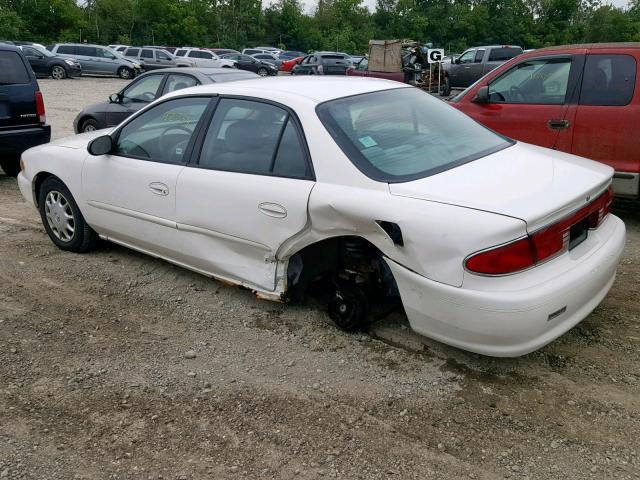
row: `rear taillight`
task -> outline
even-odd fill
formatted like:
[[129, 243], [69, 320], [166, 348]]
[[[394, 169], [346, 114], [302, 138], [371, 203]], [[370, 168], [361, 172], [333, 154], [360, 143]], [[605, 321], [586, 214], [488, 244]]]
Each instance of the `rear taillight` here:
[[565, 251], [569, 248], [571, 227], [583, 221], [587, 221], [589, 229], [595, 229], [600, 225], [609, 212], [613, 198], [613, 190], [611, 186], [609, 189], [592, 202], [569, 216], [522, 239], [472, 255], [465, 262], [465, 266], [469, 271], [486, 275], [503, 275], [522, 271]]
[[44, 102], [42, 94], [40, 91], [36, 91], [35, 94], [36, 109], [38, 117], [39, 117], [39, 121], [42, 125], [46, 123], [46, 118]]

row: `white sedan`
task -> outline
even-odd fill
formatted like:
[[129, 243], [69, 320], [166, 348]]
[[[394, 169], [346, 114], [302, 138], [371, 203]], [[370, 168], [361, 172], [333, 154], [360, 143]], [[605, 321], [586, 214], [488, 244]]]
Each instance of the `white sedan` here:
[[495, 134], [444, 103], [415, 88], [395, 82], [369, 79], [283, 77], [195, 87], [166, 95], [114, 128], [59, 140], [25, 152], [19, 182], [23, 196], [39, 210], [47, 233], [59, 248], [76, 252], [89, 251], [100, 237], [204, 274], [249, 288], [261, 297], [279, 301], [300, 298], [309, 290], [328, 293], [329, 313], [338, 326], [348, 329], [362, 328], [375, 305], [399, 296], [412, 328], [421, 334], [467, 350], [493, 356], [520, 356], [546, 345], [581, 321], [601, 302], [612, 285], [625, 241], [625, 224], [610, 213], [612, 168], [599, 163], [514, 141]]

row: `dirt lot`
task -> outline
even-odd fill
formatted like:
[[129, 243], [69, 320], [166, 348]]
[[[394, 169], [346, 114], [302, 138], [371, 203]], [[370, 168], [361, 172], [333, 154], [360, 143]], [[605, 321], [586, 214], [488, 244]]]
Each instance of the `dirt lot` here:
[[[58, 251], [44, 234], [38, 215], [23, 202], [13, 179], [0, 175], [0, 479], [201, 479], [205, 478], [482, 479], [640, 479], [640, 223], [639, 204], [618, 204], [615, 211], [627, 223], [629, 244], [610, 295], [585, 322], [541, 351], [513, 360], [490, 359], [456, 350], [411, 334], [399, 313], [373, 326], [368, 334], [348, 335], [335, 329], [319, 306], [293, 307], [256, 300], [251, 294], [114, 245], [104, 244], [92, 254], [78, 255]], [[63, 82], [41, 81], [55, 138], [69, 132], [72, 119], [83, 104], [104, 99], [123, 83], [117, 80], [83, 79]]]

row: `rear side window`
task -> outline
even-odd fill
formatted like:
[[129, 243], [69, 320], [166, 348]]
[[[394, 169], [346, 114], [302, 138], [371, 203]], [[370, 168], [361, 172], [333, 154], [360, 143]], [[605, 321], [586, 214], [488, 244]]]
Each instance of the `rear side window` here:
[[175, 53], [176, 56], [184, 56], [186, 52], [186, 50], [180, 49], [181, 50], [177, 50]]
[[77, 55], [90, 56], [94, 57], [97, 56], [97, 51], [95, 47], [83, 46], [80, 46], [76, 47], [77, 51]]
[[632, 100], [636, 81], [636, 62], [633, 56], [625, 55], [589, 55], [586, 60], [580, 100], [580, 105], [609, 106], [621, 106], [626, 105]]
[[245, 54], [252, 55], [256, 53], [260, 53], [260, 51], [258, 50], [248, 49], [244, 51]]
[[76, 47], [71, 45], [62, 45], [58, 47], [57, 52], [57, 53], [62, 54], [75, 55], [76, 53]]
[[506, 47], [504, 48], [496, 48], [491, 50], [488, 61], [506, 61], [519, 55], [523, 52], [520, 48]]
[[146, 58], [153, 59], [153, 50], [143, 49], [140, 56], [143, 58]]
[[294, 123], [287, 111], [274, 105], [246, 100], [223, 99], [218, 106], [205, 140], [199, 162], [202, 167], [219, 170], [250, 174], [271, 175], [298, 178], [310, 178], [310, 172], [300, 136]]
[[30, 76], [19, 54], [11, 51], [0, 51], [0, 84], [26, 84], [30, 83]]

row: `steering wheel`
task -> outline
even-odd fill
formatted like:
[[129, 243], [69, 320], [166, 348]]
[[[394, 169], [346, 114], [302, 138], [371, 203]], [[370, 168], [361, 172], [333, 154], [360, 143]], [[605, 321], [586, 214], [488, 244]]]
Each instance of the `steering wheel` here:
[[527, 101], [526, 100], [525, 96], [522, 92], [518, 86], [512, 85], [510, 88], [509, 92], [510, 100], [516, 100], [523, 103]]
[[185, 127], [178, 125], [170, 126], [161, 133], [158, 141], [161, 152], [169, 151], [171, 149], [171, 155], [174, 155], [176, 149], [180, 144], [184, 143], [188, 143], [188, 139], [180, 142], [176, 144], [170, 146], [166, 144], [166, 137], [168, 132], [175, 131], [182, 131], [186, 133], [190, 138], [192, 131]]

